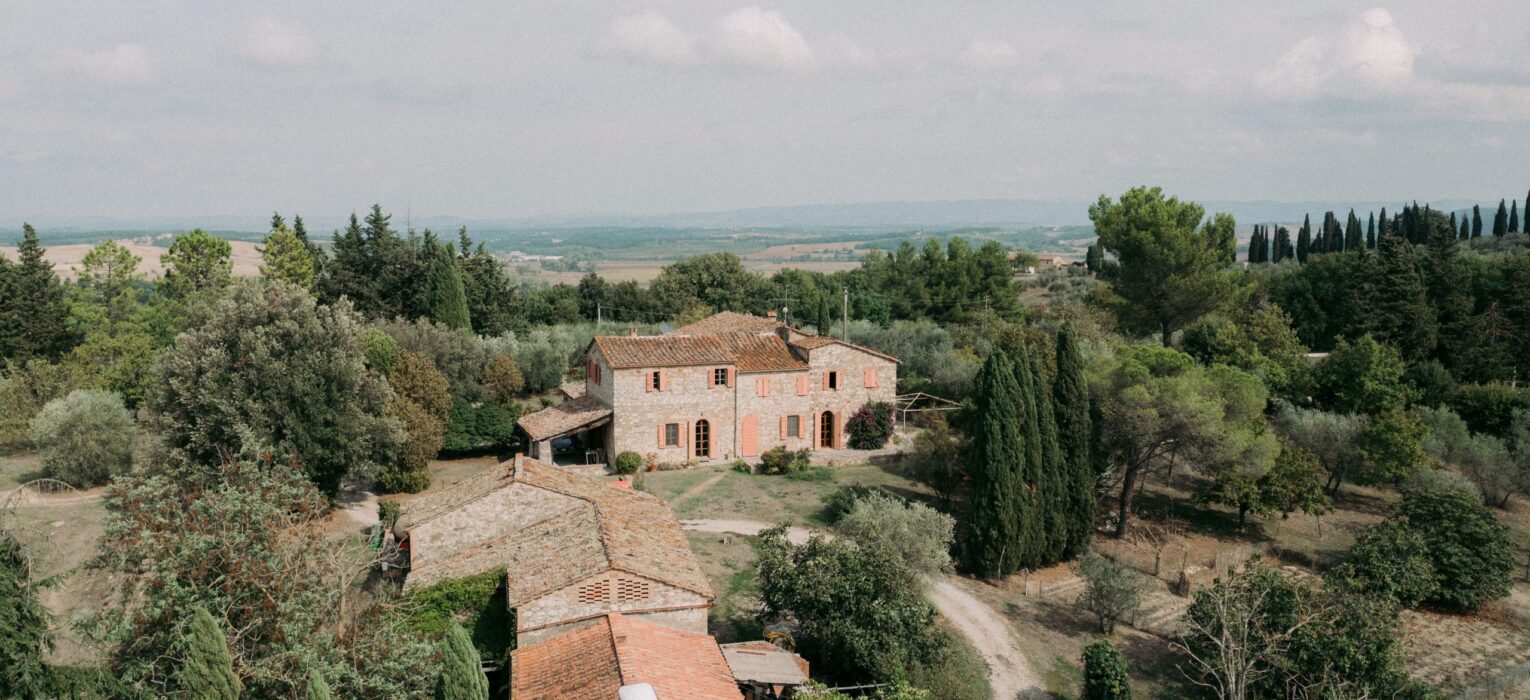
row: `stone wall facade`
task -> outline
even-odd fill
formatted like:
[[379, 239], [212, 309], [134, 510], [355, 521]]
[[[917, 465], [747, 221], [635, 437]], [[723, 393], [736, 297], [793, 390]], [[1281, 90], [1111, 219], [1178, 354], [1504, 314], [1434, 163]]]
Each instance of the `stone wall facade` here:
[[695, 592], [675, 587], [656, 580], [622, 571], [607, 571], [586, 578], [518, 606], [516, 610], [517, 639], [523, 645], [566, 631], [584, 620], [612, 612], [641, 616], [664, 625], [690, 632], [706, 633], [709, 600]]

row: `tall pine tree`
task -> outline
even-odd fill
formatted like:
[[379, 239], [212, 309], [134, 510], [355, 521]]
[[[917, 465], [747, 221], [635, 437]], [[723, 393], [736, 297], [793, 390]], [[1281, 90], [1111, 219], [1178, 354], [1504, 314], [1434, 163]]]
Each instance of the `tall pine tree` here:
[[1021, 567], [1022, 519], [1026, 514], [1022, 500], [1021, 472], [1024, 466], [1023, 422], [1019, 412], [1020, 400], [1012, 363], [1002, 349], [995, 349], [986, 359], [975, 380], [972, 391], [971, 424], [968, 431], [970, 439], [963, 456], [971, 482], [966, 527], [964, 562], [966, 569], [975, 575], [998, 578], [1014, 572]]
[[66, 289], [45, 257], [36, 232], [30, 224], [23, 224], [23, 238], [18, 247], [18, 260], [15, 264], [7, 260], [0, 262], [0, 359], [22, 359], [36, 357], [55, 359], [71, 349], [79, 340], [69, 327], [69, 312]]
[[423, 285], [425, 315], [433, 321], [454, 329], [471, 329], [471, 321], [461, 271], [450, 243], [444, 244], [439, 243], [433, 233], [427, 229], [424, 236], [424, 243], [421, 255], [425, 268]]
[[194, 612], [185, 639], [186, 659], [179, 675], [180, 688], [189, 697], [210, 700], [237, 700], [242, 690], [242, 685], [232, 668], [232, 660], [224, 632], [205, 608], [197, 607]]
[[1368, 258], [1367, 275], [1361, 301], [1366, 331], [1397, 348], [1410, 361], [1423, 361], [1433, 353], [1435, 345], [1436, 321], [1433, 310], [1428, 301], [1425, 281], [1420, 270], [1413, 245], [1400, 236], [1388, 236], [1381, 243], [1376, 255]]
[[435, 692], [435, 700], [488, 700], [488, 681], [482, 669], [479, 655], [465, 630], [454, 620], [449, 622], [447, 631], [441, 642], [441, 665]]
[[1064, 323], [1058, 330], [1056, 341], [1056, 374], [1053, 387], [1053, 401], [1056, 411], [1058, 441], [1065, 467], [1064, 486], [1068, 494], [1066, 516], [1068, 532], [1065, 556], [1076, 556], [1086, 550], [1093, 531], [1096, 506], [1094, 466], [1091, 452], [1093, 429], [1091, 425], [1089, 389], [1084, 374], [1084, 364], [1076, 332], [1071, 323]]

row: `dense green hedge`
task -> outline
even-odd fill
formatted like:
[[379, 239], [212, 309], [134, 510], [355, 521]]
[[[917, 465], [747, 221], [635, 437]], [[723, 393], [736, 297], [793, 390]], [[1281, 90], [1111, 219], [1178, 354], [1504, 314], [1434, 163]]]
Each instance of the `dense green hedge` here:
[[501, 662], [515, 645], [515, 620], [506, 603], [506, 571], [501, 569], [438, 583], [410, 594], [409, 630], [421, 634], [439, 636], [445, 632], [449, 620], [456, 619], [469, 633], [482, 658]]

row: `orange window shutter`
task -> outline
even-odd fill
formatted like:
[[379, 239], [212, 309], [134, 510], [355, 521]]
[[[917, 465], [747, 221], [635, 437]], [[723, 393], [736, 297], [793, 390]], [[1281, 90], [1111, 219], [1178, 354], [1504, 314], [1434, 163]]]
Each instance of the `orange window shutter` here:
[[788, 417], [784, 415], [780, 417], [780, 426], [779, 437], [784, 439], [788, 436], [787, 432], [788, 428]]
[[659, 370], [660, 382], [660, 391], [667, 391], [669, 383], [668, 375], [666, 370]]
[[829, 390], [829, 378], [830, 374], [829, 371], [824, 371], [822, 374], [822, 386], [824, 390]]
[[645, 392], [653, 392], [653, 376], [651, 372], [643, 374], [643, 379], [645, 388]]
[[727, 385], [730, 389], [735, 386], [736, 368], [729, 368], [727, 371]]
[[681, 445], [688, 449], [691, 442], [691, 423], [687, 421], [683, 423]]
[[864, 384], [866, 388], [877, 388], [877, 370], [873, 367], [864, 368]]
[[796, 394], [800, 396], [807, 395], [808, 391], [808, 377], [805, 375], [799, 375], [796, 380]]
[[657, 446], [661, 448], [665, 447], [666, 428], [665, 424], [658, 424], [657, 442]]

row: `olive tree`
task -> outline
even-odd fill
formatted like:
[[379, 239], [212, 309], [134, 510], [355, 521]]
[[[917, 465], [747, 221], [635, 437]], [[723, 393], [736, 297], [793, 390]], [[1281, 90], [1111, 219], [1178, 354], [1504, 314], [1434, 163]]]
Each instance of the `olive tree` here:
[[108, 391], [75, 390], [65, 396], [48, 402], [31, 421], [31, 436], [40, 453], [43, 469], [48, 476], [81, 488], [102, 485], [113, 476], [127, 471], [131, 465], [136, 432], [132, 416], [124, 406], [120, 395]]
[[950, 548], [953, 540], [955, 522], [953, 518], [922, 504], [910, 502], [879, 492], [865, 495], [855, 500], [849, 510], [839, 521], [837, 527], [840, 532], [862, 546], [876, 549], [895, 557], [910, 571], [926, 575], [936, 575], [951, 568]]

